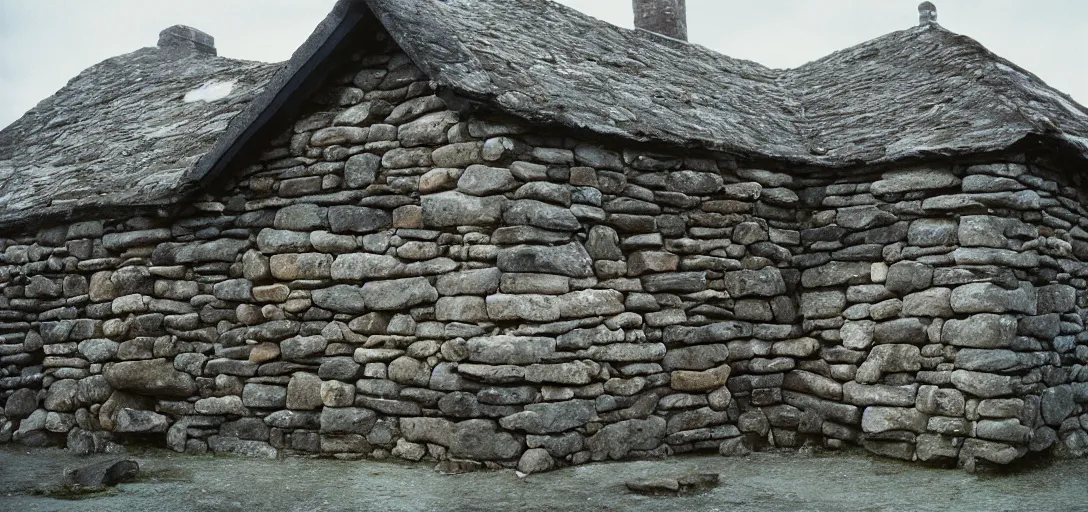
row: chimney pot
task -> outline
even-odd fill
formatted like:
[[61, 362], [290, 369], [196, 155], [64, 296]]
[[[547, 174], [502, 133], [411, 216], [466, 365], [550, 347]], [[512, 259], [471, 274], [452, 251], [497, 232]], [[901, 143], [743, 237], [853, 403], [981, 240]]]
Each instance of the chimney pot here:
[[688, 41], [686, 9], [686, 0], [633, 0], [635, 23], [635, 28], [684, 41]]
[[194, 53], [212, 55], [217, 55], [213, 37], [205, 32], [183, 25], [175, 25], [160, 32], [157, 46], [161, 49], [179, 55], [185, 55]]
[[918, 9], [920, 18], [919, 25], [924, 26], [937, 23], [937, 11], [936, 6], [931, 2], [927, 1], [920, 4]]

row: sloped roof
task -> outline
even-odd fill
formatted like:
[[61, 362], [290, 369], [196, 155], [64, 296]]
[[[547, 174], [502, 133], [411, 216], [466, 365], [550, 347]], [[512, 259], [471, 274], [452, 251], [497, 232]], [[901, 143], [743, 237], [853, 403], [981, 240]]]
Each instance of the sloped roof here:
[[[1061, 142], [1088, 159], [1088, 110], [1022, 69], [992, 54], [976, 41], [931, 24], [896, 32], [791, 70], [778, 70], [717, 53], [700, 46], [614, 26], [548, 0], [342, 0], [287, 65], [258, 64], [196, 54], [177, 61], [149, 48], [109, 60], [89, 69], [0, 134], [0, 227], [105, 208], [167, 205], [223, 170], [272, 116], [284, 115], [319, 83], [321, 65], [364, 19], [376, 17], [414, 61], [444, 89], [478, 104], [537, 123], [561, 126], [627, 140], [729, 152], [744, 157], [823, 167], [886, 163], [902, 159], [979, 153], [1006, 149], [1025, 138], [1039, 137]], [[184, 101], [185, 95], [209, 84], [233, 83], [229, 96], [213, 101]]]
[[1071, 144], [1088, 157], [1088, 110], [1022, 69], [994, 55], [977, 42], [933, 24], [895, 32], [791, 70], [779, 70], [722, 55], [700, 46], [612, 26], [556, 3], [539, 0], [366, 0], [402, 47], [441, 85], [531, 121], [552, 123], [630, 139], [726, 151], [742, 155], [830, 167], [882, 163], [921, 156], [975, 153], [1004, 149], [1031, 135], [1053, 137]]
[[91, 206], [150, 205], [174, 194], [181, 177], [215, 144], [231, 122], [267, 84], [279, 66], [198, 54], [178, 55], [155, 48], [147, 48], [107, 60], [82, 72], [53, 96], [43, 101], [0, 133], [0, 225], [27, 216], [34, 217]]
[[784, 84], [785, 73], [750, 61], [732, 58], [699, 46], [614, 26], [548, 0], [366, 0], [402, 48], [437, 82], [463, 95], [535, 122], [553, 123], [626, 138], [803, 160], [807, 159], [803, 134], [795, 122], [802, 114], [798, 96]]
[[874, 164], [915, 157], [977, 153], [1003, 150], [1030, 136], [1051, 137], [1072, 145], [1079, 154], [1088, 158], [1088, 110], [1027, 71], [993, 54], [978, 42], [933, 24], [895, 32], [788, 71], [786, 84], [797, 96], [806, 113], [795, 121], [805, 135], [808, 146], [826, 151], [812, 160], [813, 164], [838, 166], [856, 163]]

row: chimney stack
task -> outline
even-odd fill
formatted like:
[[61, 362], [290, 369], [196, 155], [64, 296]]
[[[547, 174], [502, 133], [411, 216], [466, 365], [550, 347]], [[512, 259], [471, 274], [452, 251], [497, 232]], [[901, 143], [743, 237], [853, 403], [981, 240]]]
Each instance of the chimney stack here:
[[633, 0], [634, 16], [634, 24], [636, 28], [683, 41], [688, 41], [686, 9], [686, 0]]
[[936, 7], [932, 2], [926, 1], [919, 5], [919, 16], [920, 18], [919, 25], [924, 26], [937, 23], [937, 12]]
[[159, 39], [157, 46], [163, 50], [177, 55], [198, 54], [217, 55], [213, 37], [208, 34], [194, 28], [183, 25], [175, 25], [160, 32]]

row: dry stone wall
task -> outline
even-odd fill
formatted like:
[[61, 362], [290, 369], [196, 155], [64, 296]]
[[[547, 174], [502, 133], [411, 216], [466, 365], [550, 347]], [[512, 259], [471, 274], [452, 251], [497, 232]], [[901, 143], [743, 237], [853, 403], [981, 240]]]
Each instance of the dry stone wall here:
[[1053, 449], [1059, 453], [1083, 455], [1085, 444], [1080, 408], [1087, 398], [1083, 364], [1088, 356], [1084, 332], [1085, 244], [1083, 196], [1079, 182], [1020, 162], [895, 170], [877, 175], [813, 178], [805, 181], [804, 204], [811, 214], [802, 233], [803, 252], [792, 260], [802, 272], [801, 308], [807, 333], [826, 344], [821, 369], [794, 390], [813, 393], [822, 388], [822, 398], [857, 406], [852, 431], [824, 423], [823, 434], [837, 431], [861, 442], [868, 450], [893, 457], [930, 461], [957, 457], [967, 465], [977, 459], [1006, 464], [1030, 451]]
[[78, 452], [111, 451], [130, 440], [149, 439], [179, 451], [275, 456], [287, 453], [441, 461], [449, 469], [512, 466], [529, 473], [584, 462], [709, 450], [732, 456], [763, 447], [860, 445], [879, 454], [911, 460], [1008, 463], [1034, 450], [1082, 456], [1088, 448], [1088, 370], [1084, 261], [1088, 256], [1088, 219], [1079, 176], [1060, 175], [1015, 157], [999, 162], [840, 172], [759, 170], [722, 155], [661, 154], [530, 129], [527, 125], [452, 112], [409, 59], [386, 41], [385, 50], [356, 55], [294, 125], [248, 166], [174, 216], [79, 222], [0, 239], [0, 440], [31, 444], [61, 443]]

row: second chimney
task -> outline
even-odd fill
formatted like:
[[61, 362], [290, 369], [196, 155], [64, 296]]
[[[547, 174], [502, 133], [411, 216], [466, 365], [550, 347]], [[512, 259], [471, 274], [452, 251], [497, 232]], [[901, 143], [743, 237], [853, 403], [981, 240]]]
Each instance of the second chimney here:
[[686, 0], [633, 0], [634, 16], [634, 24], [636, 28], [684, 41], [688, 40], [686, 9]]
[[210, 35], [194, 28], [183, 25], [175, 25], [160, 32], [158, 46], [162, 50], [181, 56], [192, 54], [218, 55], [215, 47], [214, 38]]

